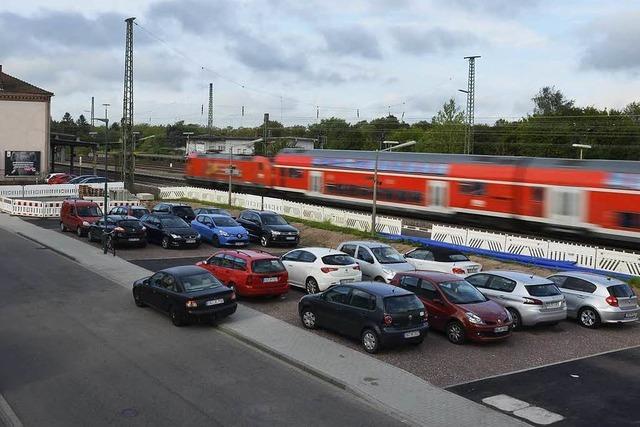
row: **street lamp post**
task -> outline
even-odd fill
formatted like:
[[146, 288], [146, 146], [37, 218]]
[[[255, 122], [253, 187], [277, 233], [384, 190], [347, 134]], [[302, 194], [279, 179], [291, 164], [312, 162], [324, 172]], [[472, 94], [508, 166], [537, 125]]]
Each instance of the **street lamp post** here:
[[[104, 145], [105, 143], [104, 156], [105, 179], [104, 186], [104, 195], [103, 216], [105, 224], [107, 220], [108, 200], [108, 132], [109, 126], [108, 111], [108, 107], [111, 104], [102, 104], [105, 108], [105, 118], [94, 118], [94, 119], [105, 123], [105, 136]], [[103, 244], [103, 250], [106, 255], [107, 252], [106, 245]], [[107, 237], [103, 233], [103, 238]]]
[[577, 148], [579, 148], [579, 159], [582, 160], [583, 158], [583, 149], [591, 149], [592, 147], [591, 145], [583, 144], [572, 144], [572, 147]]
[[415, 145], [416, 141], [411, 140], [404, 143], [400, 144], [396, 141], [383, 141], [383, 143], [388, 145], [392, 144], [396, 144], [381, 150], [376, 150], [375, 155], [375, 160], [373, 182], [372, 209], [371, 224], [371, 234], [375, 236], [376, 230], [377, 199], [378, 178], [379, 156], [380, 151], [390, 151], [401, 148]]
[[228, 176], [229, 174], [228, 189], [228, 205], [231, 206], [232, 204], [232, 179], [233, 171], [234, 167], [232, 163], [232, 154], [233, 146], [229, 145], [229, 171]]
[[194, 135], [194, 132], [183, 132], [182, 134], [187, 137], [187, 140], [185, 148], [185, 153], [188, 154], [189, 152], [189, 150], [190, 136]]

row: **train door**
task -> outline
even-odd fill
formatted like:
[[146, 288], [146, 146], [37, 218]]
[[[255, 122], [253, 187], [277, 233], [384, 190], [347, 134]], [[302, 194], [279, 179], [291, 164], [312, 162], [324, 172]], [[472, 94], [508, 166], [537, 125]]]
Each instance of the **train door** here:
[[551, 219], [558, 224], [577, 226], [585, 222], [586, 214], [586, 206], [584, 192], [578, 189], [566, 187], [551, 188], [546, 192], [547, 198], [547, 218]]
[[436, 209], [446, 209], [448, 202], [448, 183], [445, 181], [432, 181], [428, 181], [428, 207]]
[[323, 187], [323, 175], [321, 171], [310, 171], [309, 178], [309, 189], [311, 193], [322, 193]]

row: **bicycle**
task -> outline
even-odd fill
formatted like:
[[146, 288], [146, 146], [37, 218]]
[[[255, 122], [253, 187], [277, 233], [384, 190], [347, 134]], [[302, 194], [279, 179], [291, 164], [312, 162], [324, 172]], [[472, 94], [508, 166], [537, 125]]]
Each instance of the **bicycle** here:
[[103, 253], [106, 254], [110, 252], [112, 252], [113, 256], [116, 256], [116, 250], [114, 240], [113, 238], [114, 232], [113, 230], [107, 233], [106, 232], [102, 234], [102, 243]]

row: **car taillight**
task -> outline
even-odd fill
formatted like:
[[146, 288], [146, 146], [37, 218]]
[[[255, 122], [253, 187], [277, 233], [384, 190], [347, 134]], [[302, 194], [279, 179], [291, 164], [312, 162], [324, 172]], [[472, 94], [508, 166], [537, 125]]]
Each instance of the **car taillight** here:
[[613, 296], [608, 296], [606, 299], [606, 301], [610, 306], [617, 307], [619, 306], [619, 303], [617, 297]]
[[360, 266], [358, 265], [357, 265], [353, 266], [354, 271], [355, 270], [359, 270], [357, 271], [361, 270]]
[[186, 307], [189, 308], [196, 308], [197, 306], [197, 302], [193, 300], [188, 300], [186, 303]]
[[329, 273], [333, 271], [338, 271], [338, 268], [328, 267], [322, 267], [321, 270], [324, 273]]
[[543, 305], [543, 302], [540, 300], [533, 298], [531, 298], [525, 297], [523, 302], [524, 304], [539, 305]]
[[426, 322], [428, 319], [428, 313], [426, 309], [422, 312], [420, 312], [421, 315]]
[[385, 314], [383, 318], [383, 320], [384, 324], [388, 326], [392, 325], [393, 321], [393, 319], [391, 315], [387, 314]]
[[236, 293], [234, 292], [232, 292], [230, 298], [233, 301], [237, 300], [236, 299]]
[[465, 270], [461, 268], [456, 268], [458, 267], [454, 268], [453, 267], [452, 272], [454, 274], [465, 274]]

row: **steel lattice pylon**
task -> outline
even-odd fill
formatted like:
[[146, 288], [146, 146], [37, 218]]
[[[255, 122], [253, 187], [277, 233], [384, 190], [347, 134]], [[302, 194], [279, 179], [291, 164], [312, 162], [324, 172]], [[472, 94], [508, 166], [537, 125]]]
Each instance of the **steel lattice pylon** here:
[[133, 191], [134, 174], [133, 167], [133, 116], [134, 112], [133, 93], [133, 22], [136, 17], [132, 17], [125, 20], [126, 26], [125, 59], [124, 84], [123, 109], [123, 115], [121, 123], [122, 135], [123, 165], [123, 180], [127, 189]]
[[474, 137], [473, 132], [474, 120], [475, 98], [475, 59], [481, 56], [469, 56], [464, 58], [469, 60], [468, 86], [467, 91], [467, 125], [465, 139], [465, 146], [464, 150], [465, 154], [473, 154], [473, 149]]
[[208, 122], [207, 126], [209, 134], [210, 135], [212, 134], [213, 130], [213, 83], [209, 83], [209, 96], [208, 117]]

